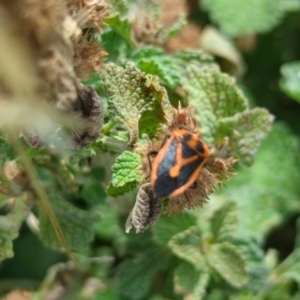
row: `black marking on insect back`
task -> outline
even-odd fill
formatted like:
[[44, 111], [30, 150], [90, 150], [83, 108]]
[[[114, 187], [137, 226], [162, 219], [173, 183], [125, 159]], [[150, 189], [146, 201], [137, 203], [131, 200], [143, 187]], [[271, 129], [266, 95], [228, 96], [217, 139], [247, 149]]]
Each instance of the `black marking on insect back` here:
[[181, 139], [183, 145], [182, 150], [182, 156], [184, 159], [192, 157], [196, 155], [200, 155], [204, 153], [203, 143], [199, 140], [198, 141], [196, 147], [194, 148], [189, 147], [188, 143], [192, 138], [196, 138], [194, 136], [190, 135], [183, 135], [182, 134]]
[[196, 148], [196, 149], [199, 154], [203, 154], [205, 151], [204, 152], [203, 142], [199, 141], [198, 142]]
[[182, 157], [185, 159], [195, 156], [197, 156], [200, 154], [194, 149], [190, 148], [187, 144], [183, 144], [182, 147]]
[[174, 139], [169, 146], [163, 158], [159, 164], [158, 171], [158, 178], [166, 173], [169, 174], [169, 171], [171, 167], [176, 165], [176, 151], [178, 143], [177, 140]]
[[158, 177], [154, 185], [154, 193], [159, 197], [166, 197], [170, 195], [171, 193], [177, 189], [177, 177], [173, 178], [167, 173], [164, 173], [162, 176]]
[[176, 189], [177, 185], [177, 179], [175, 178], [170, 177], [169, 172], [171, 167], [175, 165], [176, 165], [176, 149], [178, 144], [177, 140], [174, 139], [169, 146], [162, 160], [159, 165], [158, 170], [157, 179], [154, 184], [154, 190], [155, 194], [159, 197], [166, 197], [169, 195]]
[[197, 169], [205, 159], [206, 158], [200, 157], [198, 157], [198, 159], [191, 163], [183, 166], [180, 171], [179, 175], [177, 178], [177, 189], [186, 184], [192, 175]]

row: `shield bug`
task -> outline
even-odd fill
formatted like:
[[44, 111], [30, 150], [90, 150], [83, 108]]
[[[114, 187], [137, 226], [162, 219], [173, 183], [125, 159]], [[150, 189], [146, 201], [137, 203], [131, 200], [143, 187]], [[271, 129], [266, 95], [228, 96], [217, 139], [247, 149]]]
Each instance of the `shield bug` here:
[[206, 144], [199, 139], [199, 131], [190, 131], [183, 128], [179, 128], [174, 130], [170, 136], [166, 136], [161, 148], [158, 152], [153, 151], [148, 153], [148, 157], [153, 154], [157, 154], [152, 164], [151, 181], [155, 194], [159, 197], [176, 196], [181, 194], [195, 183], [205, 163], [209, 157], [210, 152]]

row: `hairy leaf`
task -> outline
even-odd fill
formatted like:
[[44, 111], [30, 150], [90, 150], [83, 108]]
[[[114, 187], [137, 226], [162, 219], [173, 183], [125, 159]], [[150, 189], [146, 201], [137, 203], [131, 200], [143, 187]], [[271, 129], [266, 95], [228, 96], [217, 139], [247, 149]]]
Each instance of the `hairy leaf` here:
[[184, 214], [186, 215], [178, 215], [162, 216], [159, 221], [160, 222], [157, 222], [153, 228], [154, 235], [154, 239], [159, 243], [163, 245], [167, 245], [167, 244], [174, 235], [183, 231], [196, 224], [196, 217], [188, 213]]
[[174, 275], [174, 279], [175, 291], [180, 294], [184, 295], [184, 298], [190, 300], [199, 300], [203, 299], [203, 298], [206, 293], [207, 286], [209, 282], [209, 276], [207, 268], [204, 268], [200, 270], [196, 270], [192, 265], [185, 262], [181, 262], [181, 263], [176, 269]]
[[0, 245], [1, 243], [0, 252], [0, 262], [8, 258], [10, 258], [14, 256], [13, 249], [13, 240], [17, 238], [19, 234], [19, 230], [23, 221], [24, 221], [27, 212], [25, 202], [28, 196], [24, 195], [14, 199], [14, 205], [11, 211], [4, 215], [0, 215]]
[[166, 85], [171, 88], [174, 88], [179, 85], [180, 81], [180, 77], [178, 69], [170, 56], [166, 56], [162, 49], [152, 47], [146, 47], [138, 49], [133, 55], [132, 58], [136, 63], [139, 69], [140, 69], [146, 73], [153, 75], [157, 75], [160, 79], [164, 85]]
[[195, 50], [187, 49], [189, 50], [184, 50], [178, 51], [171, 55], [174, 65], [175, 67], [179, 69], [181, 78], [181, 83], [184, 83], [184, 79], [187, 75], [188, 71], [188, 66], [193, 65], [199, 68], [206, 66], [217, 66], [212, 56], [200, 50]]
[[244, 289], [249, 291], [252, 293], [258, 293], [262, 287], [267, 283], [269, 272], [269, 270], [265, 260], [265, 253], [261, 246], [256, 239], [252, 238], [240, 238], [232, 242], [241, 250], [245, 257], [247, 261], [247, 268], [249, 275], [249, 280]]
[[208, 11], [211, 17], [215, 22], [219, 24], [222, 30], [228, 35], [236, 37], [236, 36], [249, 35], [257, 33], [263, 33], [268, 31], [275, 27], [283, 19], [284, 11], [281, 7], [281, 0], [254, 0], [250, 1], [228, 0], [205, 0], [201, 2]]
[[131, 50], [131, 48], [121, 36], [116, 33], [116, 32], [109, 28], [101, 35], [101, 41], [103, 45], [104, 50], [108, 53], [107, 62], [113, 62], [115, 63], [123, 61], [124, 61], [125, 58], [127, 61], [127, 56], [128, 56]]
[[237, 113], [246, 110], [247, 106], [245, 97], [241, 91], [236, 87], [234, 79], [226, 74], [222, 73], [215, 67], [207, 67], [199, 68], [191, 64], [187, 71], [189, 76], [185, 80], [183, 87], [187, 91], [189, 103], [193, 105], [195, 109], [196, 118], [201, 127], [202, 136], [206, 142], [213, 142], [217, 133], [217, 122], [219, 119], [233, 116]]
[[227, 183], [227, 188], [222, 191], [227, 197], [236, 201], [240, 207], [239, 212], [239, 220], [238, 235], [244, 236], [254, 236], [260, 239], [272, 228], [280, 223], [283, 219], [286, 213], [300, 210], [299, 196], [300, 190], [299, 182], [300, 178], [299, 170], [300, 164], [298, 153], [299, 149], [299, 143], [297, 139], [284, 124], [275, 123], [274, 129], [262, 144], [260, 151], [257, 153], [254, 165], [250, 168], [244, 169], [240, 169], [237, 176], [231, 181]]
[[228, 242], [222, 242], [224, 243], [213, 244], [209, 250], [206, 256], [209, 264], [213, 268], [230, 284], [235, 287], [240, 287], [246, 284], [249, 278], [249, 275], [246, 268], [246, 262], [245, 258], [240, 250], [234, 245]]
[[295, 62], [291, 62], [283, 64], [280, 69], [281, 74], [280, 85], [281, 90], [287, 94], [291, 98], [300, 102], [300, 61], [293, 61]]
[[198, 282], [197, 282], [192, 295], [191, 300], [202, 300], [206, 294], [210, 278], [209, 272], [205, 271], [202, 273], [201, 273], [199, 278]]
[[228, 201], [222, 206], [217, 210], [214, 213], [214, 214], [211, 219], [211, 227], [212, 233], [214, 237], [215, 242], [219, 242], [230, 239], [234, 236], [238, 221], [237, 218], [237, 214], [238, 212], [236, 203], [232, 201]]
[[[93, 224], [101, 219], [99, 214], [93, 212], [80, 209], [72, 205], [60, 196], [56, 196], [49, 199], [51, 203], [56, 219], [62, 230], [68, 245], [74, 252], [85, 252], [88, 248], [89, 244], [94, 238]], [[40, 229], [40, 236], [42, 240], [47, 246], [58, 249], [62, 246], [46, 212], [41, 210], [39, 215]]]
[[129, 145], [135, 143], [140, 134], [144, 133], [148, 134], [150, 138], [154, 137], [158, 128], [161, 124], [165, 123], [172, 111], [165, 88], [159, 85], [159, 81], [158, 77], [146, 74], [135, 68], [132, 63], [128, 63], [124, 69], [111, 63], [106, 66], [106, 68], [103, 85], [107, 94], [108, 108], [112, 118], [123, 125], [128, 129], [130, 137]]
[[184, 260], [192, 264], [197, 268], [201, 268], [205, 262], [205, 258], [201, 252], [201, 235], [198, 228], [193, 226], [186, 230], [173, 236], [168, 244], [171, 250], [175, 255]]
[[120, 294], [129, 298], [129, 299], [136, 300], [141, 299], [147, 295], [149, 291], [152, 281], [153, 277], [155, 273], [166, 268], [167, 262], [161, 251], [155, 250], [144, 252], [144, 254], [140, 258], [134, 259], [128, 259], [123, 262], [119, 267], [117, 274], [117, 289]]
[[267, 135], [271, 130], [272, 125], [274, 118], [266, 109], [260, 108], [256, 108], [239, 113], [234, 116], [221, 119], [218, 123], [218, 136], [227, 136], [233, 144], [233, 147], [237, 157], [246, 164], [250, 165], [253, 161], [254, 156], [256, 153], [261, 142]]
[[131, 47], [135, 47], [135, 42], [134, 42], [132, 33], [131, 24], [126, 18], [122, 19], [121, 18], [119, 14], [105, 18], [105, 23], [107, 23], [110, 27], [112, 29], [128, 43]]
[[195, 267], [189, 263], [185, 262], [186, 261], [181, 261], [179, 265], [175, 270], [174, 275], [174, 288], [177, 293], [183, 294], [192, 293], [199, 279], [200, 275], [200, 271], [195, 269]]
[[107, 194], [111, 196], [116, 197], [124, 194], [130, 191], [135, 188], [137, 184], [140, 180], [142, 175], [141, 165], [141, 161], [142, 157], [139, 154], [128, 151], [124, 151], [122, 154], [117, 157], [115, 163], [112, 167], [112, 180], [107, 189]]

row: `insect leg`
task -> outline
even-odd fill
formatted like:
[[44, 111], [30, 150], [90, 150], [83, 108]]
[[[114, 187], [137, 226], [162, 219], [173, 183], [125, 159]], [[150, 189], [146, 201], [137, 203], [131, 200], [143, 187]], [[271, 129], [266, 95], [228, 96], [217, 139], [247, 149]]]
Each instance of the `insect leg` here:
[[150, 159], [150, 156], [154, 156], [158, 154], [158, 151], [152, 150], [150, 151], [148, 151], [147, 156], [150, 169], [151, 172], [152, 170], [152, 163]]

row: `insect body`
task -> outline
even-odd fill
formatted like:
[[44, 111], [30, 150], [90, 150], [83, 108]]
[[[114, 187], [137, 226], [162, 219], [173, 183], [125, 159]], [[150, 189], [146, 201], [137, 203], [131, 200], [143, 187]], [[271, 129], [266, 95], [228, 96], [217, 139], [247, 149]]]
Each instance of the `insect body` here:
[[151, 174], [151, 182], [154, 189], [154, 193], [159, 197], [176, 196], [182, 193], [194, 184], [199, 175], [199, 174], [210, 154], [209, 150], [205, 143], [199, 139], [199, 132], [192, 132], [186, 129], [176, 129], [171, 135], [159, 151], [153, 162]]

